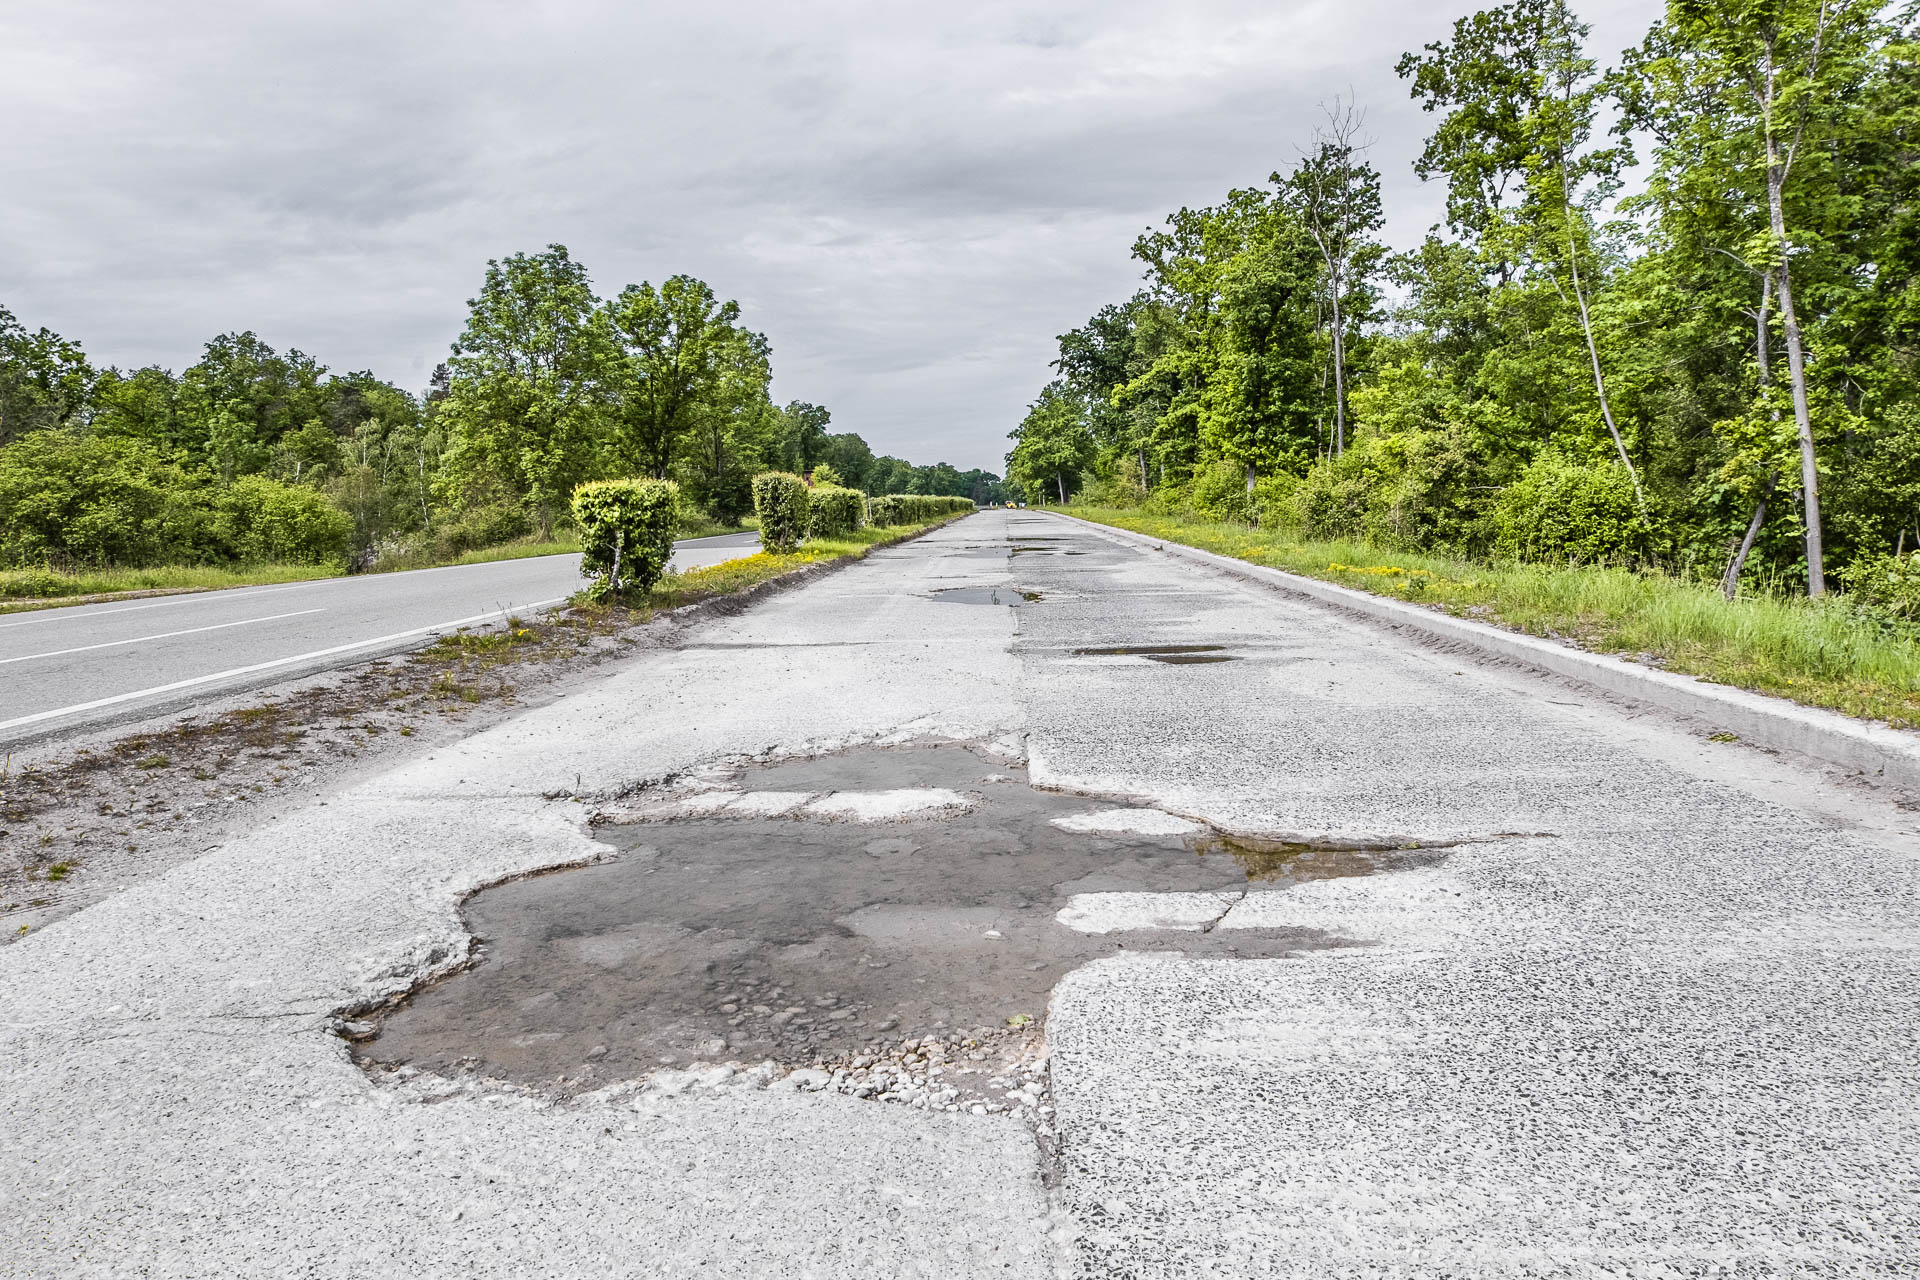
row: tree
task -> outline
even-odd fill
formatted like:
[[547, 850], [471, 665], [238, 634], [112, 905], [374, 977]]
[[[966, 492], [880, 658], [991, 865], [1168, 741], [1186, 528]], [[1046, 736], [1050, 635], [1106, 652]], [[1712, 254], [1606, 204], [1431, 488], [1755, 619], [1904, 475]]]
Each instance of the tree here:
[[823, 457], [827, 438], [826, 428], [831, 420], [831, 413], [824, 407], [801, 401], [792, 401], [782, 410], [787, 460], [802, 473], [809, 471]]
[[38, 429], [61, 426], [75, 420], [88, 406], [96, 377], [81, 347], [44, 328], [29, 334], [6, 307], [0, 305], [0, 446]]
[[1779, 310], [1799, 452], [1809, 595], [1824, 594], [1825, 578], [1818, 463], [1809, 390], [1806, 344], [1794, 282], [1794, 259], [1812, 247], [1803, 240], [1836, 214], [1845, 217], [1836, 164], [1843, 143], [1861, 130], [1859, 87], [1870, 77], [1869, 63], [1885, 32], [1877, 5], [1858, 0], [1671, 0], [1663, 27], [1648, 42], [1656, 54], [1645, 61], [1656, 92], [1705, 110], [1683, 131], [1683, 144], [1703, 170], [1730, 188], [1763, 191], [1765, 224], [1747, 245], [1747, 257], [1768, 273]]
[[756, 333], [747, 335], [754, 358], [736, 361], [708, 387], [691, 411], [685, 463], [686, 483], [691, 497], [722, 524], [736, 525], [752, 508], [751, 480], [777, 449], [779, 415], [766, 397], [771, 363], [765, 339]]
[[[1611, 193], [1618, 171], [1631, 159], [1624, 147], [1586, 151], [1603, 85], [1594, 63], [1582, 53], [1588, 28], [1574, 17], [1565, 0], [1518, 0], [1456, 22], [1453, 44], [1429, 43], [1425, 56], [1407, 54], [1397, 67], [1427, 111], [1449, 108], [1415, 168], [1424, 176], [1445, 171], [1450, 181], [1449, 210], [1457, 228], [1477, 234], [1493, 253], [1504, 284], [1531, 260], [1538, 260], [1557, 294], [1574, 304], [1586, 346], [1599, 411], [1645, 515], [1645, 491], [1613, 414], [1590, 309], [1591, 264], [1584, 282], [1580, 264], [1593, 258], [1589, 227], [1590, 200]], [[1598, 190], [1583, 195], [1583, 183], [1598, 179]]]
[[1385, 257], [1385, 248], [1372, 238], [1384, 223], [1378, 173], [1360, 158], [1371, 144], [1359, 135], [1365, 118], [1352, 104], [1337, 100], [1325, 109], [1326, 123], [1315, 130], [1313, 148], [1287, 180], [1274, 173], [1271, 181], [1291, 188], [1304, 225], [1320, 252], [1326, 275], [1324, 290], [1330, 312], [1335, 424], [1333, 446], [1336, 455], [1344, 451], [1347, 432], [1347, 330], [1353, 318], [1353, 293], [1366, 287], [1367, 277]]
[[1052, 483], [1063, 506], [1068, 500], [1068, 475], [1078, 480], [1080, 471], [1091, 462], [1095, 446], [1087, 424], [1085, 404], [1057, 380], [1045, 387], [1013, 434], [1016, 444], [1008, 456], [1009, 476], [1032, 497], [1044, 502], [1047, 484]]
[[657, 291], [647, 282], [628, 287], [605, 307], [605, 318], [622, 352], [614, 387], [621, 454], [631, 467], [657, 479], [669, 475], [676, 447], [707, 403], [738, 395], [741, 382], [758, 377], [762, 390], [770, 374], [770, 355], [765, 339], [738, 326], [740, 310], [737, 301], [720, 302], [709, 285], [684, 274], [668, 278]]
[[449, 362], [449, 387], [438, 414], [448, 433], [448, 466], [467, 501], [503, 496], [524, 501], [537, 516], [543, 536], [551, 533], [554, 516], [564, 510], [573, 488], [603, 470], [607, 387], [617, 374], [615, 349], [597, 310], [585, 267], [571, 259], [564, 245], [553, 244], [543, 253], [489, 261], [480, 294], [469, 301], [470, 315]]

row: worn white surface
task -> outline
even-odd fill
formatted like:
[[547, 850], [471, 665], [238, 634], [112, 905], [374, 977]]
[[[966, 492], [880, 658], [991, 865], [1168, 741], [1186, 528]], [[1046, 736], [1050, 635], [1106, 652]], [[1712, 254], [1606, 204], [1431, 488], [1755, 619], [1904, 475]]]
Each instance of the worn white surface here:
[[1196, 834], [1206, 830], [1204, 825], [1179, 816], [1152, 809], [1110, 808], [1053, 819], [1052, 824], [1064, 830], [1083, 833], [1174, 835]]
[[[1430, 843], [1467, 837], [1438, 867], [1216, 896], [1216, 928], [1314, 929], [1357, 944], [1285, 960], [1217, 961], [1124, 953], [1074, 972], [1056, 990], [1048, 1026], [1069, 1268], [1082, 1276], [1901, 1274], [1920, 1258], [1920, 937], [1913, 815], [1877, 797], [1508, 670], [1421, 648], [1309, 605], [1134, 551], [1038, 513], [981, 516], [701, 632], [713, 645], [647, 655], [578, 696], [297, 814], [0, 951], [0, 1275], [1046, 1275], [1054, 1268], [1033, 1140], [1009, 1121], [942, 1115], [686, 1073], [641, 1100], [542, 1110], [519, 1098], [374, 1087], [324, 1028], [331, 1011], [453, 962], [464, 948], [457, 898], [488, 879], [602, 853], [581, 822], [595, 802], [718, 760], [928, 734], [972, 738], [1028, 731], [1034, 782], [1190, 813], [1231, 832]], [[958, 552], [1010, 527], [1071, 540], [1012, 560], [1013, 582], [1046, 598], [1020, 610], [930, 602], [929, 588], [1008, 581], [1007, 561]], [[1225, 643], [1236, 661], [1194, 666], [1077, 662], [1077, 646]], [[989, 910], [931, 920], [904, 903], [847, 922], [867, 934], [994, 928]]]

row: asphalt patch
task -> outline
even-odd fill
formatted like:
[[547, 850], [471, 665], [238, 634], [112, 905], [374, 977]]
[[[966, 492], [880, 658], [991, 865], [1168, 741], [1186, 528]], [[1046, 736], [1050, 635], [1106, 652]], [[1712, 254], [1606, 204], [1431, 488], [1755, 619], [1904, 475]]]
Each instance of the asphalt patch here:
[[1099, 800], [1033, 790], [1022, 769], [958, 745], [876, 748], [746, 769], [731, 783], [746, 795], [952, 789], [975, 803], [962, 815], [874, 824], [795, 817], [683, 818], [602, 826], [598, 834], [620, 851], [617, 860], [496, 885], [467, 900], [464, 917], [478, 941], [474, 964], [389, 1010], [354, 1051], [364, 1064], [494, 1077], [570, 1093], [668, 1068], [726, 1059], [802, 1065], [922, 1037], [1038, 1026], [1055, 983], [1070, 969], [1118, 950], [1152, 950], [1220, 958], [1274, 958], [1350, 942], [1311, 929], [1079, 933], [1054, 919], [1073, 895], [1111, 891], [1255, 891], [1291, 880], [1393, 869], [1394, 849], [1344, 850], [1232, 840], [1205, 830], [1184, 836], [1063, 831], [1053, 820], [1112, 808]]

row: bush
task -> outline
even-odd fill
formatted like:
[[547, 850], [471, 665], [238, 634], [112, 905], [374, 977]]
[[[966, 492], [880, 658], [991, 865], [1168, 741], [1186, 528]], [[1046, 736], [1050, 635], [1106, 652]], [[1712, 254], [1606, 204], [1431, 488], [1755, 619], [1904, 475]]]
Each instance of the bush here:
[[585, 483], [572, 492], [571, 509], [582, 543], [581, 573], [596, 580], [588, 594], [601, 599], [628, 590], [647, 594], [661, 576], [670, 557], [677, 528], [676, 511], [678, 492], [673, 482], [654, 480], [616, 480]]
[[1648, 531], [1638, 512], [1631, 480], [1619, 464], [1583, 465], [1552, 451], [1541, 454], [1501, 493], [1492, 514], [1497, 555], [1548, 563], [1597, 563], [1629, 556], [1644, 544]]
[[50, 429], [31, 432], [0, 450], [0, 565], [21, 566], [48, 563], [63, 567], [136, 566], [200, 558], [215, 548], [206, 547], [206, 493], [150, 446], [136, 441]]
[[809, 511], [808, 536], [812, 538], [826, 538], [844, 535], [861, 526], [865, 502], [864, 496], [856, 490], [834, 486], [815, 486], [808, 498]]
[[876, 526], [888, 526], [920, 524], [979, 509], [971, 498], [936, 495], [896, 495], [878, 496], [868, 500], [868, 524]]
[[1254, 522], [1258, 527], [1271, 530], [1291, 527], [1297, 524], [1296, 499], [1301, 479], [1288, 473], [1283, 472], [1261, 477], [1257, 480], [1251, 503], [1251, 512]]
[[312, 487], [285, 484], [261, 475], [242, 476], [215, 497], [213, 531], [231, 558], [248, 563], [343, 564], [352, 552], [354, 520]]
[[469, 507], [454, 521], [438, 530], [435, 536], [435, 551], [441, 559], [453, 559], [471, 551], [512, 541], [532, 533], [533, 523], [527, 511], [516, 503], [500, 502]]
[[1845, 590], [1845, 597], [1849, 605], [1879, 620], [1902, 623], [1920, 623], [1920, 550], [1906, 555], [1883, 554], [1862, 556], [1854, 560], [1837, 574]]
[[1323, 540], [1359, 540], [1394, 549], [1429, 549], [1464, 555], [1482, 536], [1482, 500], [1469, 482], [1486, 472], [1482, 460], [1476, 457], [1470, 431], [1449, 422], [1435, 428], [1418, 428], [1384, 435], [1368, 434], [1353, 441], [1342, 455], [1316, 463], [1300, 481], [1292, 500], [1293, 514], [1308, 537]]
[[808, 530], [809, 491], [800, 476], [785, 472], [767, 472], [754, 476], [752, 488], [755, 512], [759, 520], [762, 550], [774, 553], [791, 552]]
[[1249, 524], [1252, 514], [1244, 465], [1218, 459], [1196, 474], [1190, 492], [1190, 500], [1194, 513], [1202, 519], [1215, 522]]

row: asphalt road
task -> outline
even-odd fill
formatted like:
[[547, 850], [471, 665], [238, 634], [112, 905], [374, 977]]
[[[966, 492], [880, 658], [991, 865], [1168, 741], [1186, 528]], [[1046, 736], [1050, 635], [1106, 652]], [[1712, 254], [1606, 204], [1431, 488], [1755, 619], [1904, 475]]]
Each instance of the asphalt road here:
[[[581, 586], [578, 555], [559, 555], [261, 587], [241, 588], [0, 615], [0, 746], [61, 732], [144, 716], [235, 691], [430, 643], [440, 633], [540, 611], [564, 600]], [[678, 542], [671, 567], [684, 570], [748, 555], [758, 546], [758, 534], [747, 532]]]
[[[1894, 797], [1493, 662], [1439, 649], [1041, 513], [988, 512], [635, 652], [592, 686], [310, 802], [0, 949], [0, 1271], [8, 1275], [443, 1276], [1841, 1276], [1910, 1274], [1920, 1253], [1920, 819]], [[968, 982], [1017, 945], [1016, 974], [1058, 953], [1048, 927], [1113, 943], [1055, 983], [1045, 1012], [1046, 1090], [1016, 1113], [969, 1106], [965, 1049], [887, 1091], [728, 1057], [733, 1044], [780, 1044], [751, 1021], [774, 1010], [833, 1039], [891, 1007], [895, 947], [920, 949], [901, 998], [937, 1003], [941, 948]], [[758, 845], [729, 866], [734, 839], [650, 838], [645, 826], [738, 814], [808, 823], [810, 848], [835, 831], [882, 900], [823, 925], [810, 894], [832, 860], [795, 863], [795, 928], [766, 930], [790, 968], [841, 960], [848, 982], [792, 1008], [712, 984], [755, 957], [701, 933], [678, 1008], [706, 1065], [636, 1080], [600, 1067], [643, 1028], [609, 1013], [599, 1045], [560, 1017], [592, 970], [669, 981], [696, 930], [736, 928], [730, 885], [753, 875], [755, 919], [785, 864]], [[460, 909], [473, 891], [565, 865], [524, 888], [593, 919], [531, 924], [569, 970], [471, 1029], [527, 1056], [577, 1035], [561, 1103], [478, 1069], [366, 1074], [340, 1038], [357, 1019], [435, 978], [503, 962]], [[930, 883], [1014, 849], [1004, 831], [948, 829], [975, 789], [1016, 786], [1019, 762], [1072, 833], [1117, 836], [1033, 880], [1023, 856], [1006, 893]], [[1290, 840], [1432, 854], [1318, 877], [1180, 880], [1120, 834], [1180, 830], [1180, 821], [1231, 834], [1263, 857]], [[834, 763], [755, 771], [782, 760], [943, 740], [968, 744], [992, 776], [861, 781]], [[617, 897], [568, 887], [579, 876], [621, 879], [641, 914], [611, 921]], [[707, 916], [673, 914], [636, 886], [656, 866], [664, 893], [700, 898]], [[1236, 935], [1312, 939], [1291, 955], [1232, 954]], [[595, 812], [634, 824], [612, 837]]]

